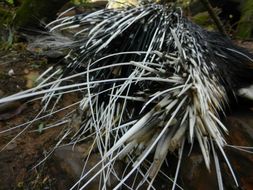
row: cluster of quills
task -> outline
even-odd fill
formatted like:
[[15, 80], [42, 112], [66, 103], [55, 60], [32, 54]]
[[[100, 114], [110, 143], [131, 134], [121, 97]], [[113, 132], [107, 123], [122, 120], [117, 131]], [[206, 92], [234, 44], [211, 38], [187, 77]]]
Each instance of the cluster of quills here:
[[[171, 189], [182, 188], [177, 182], [183, 154], [185, 150], [185, 145], [196, 146], [200, 148], [207, 170], [210, 170], [210, 165], [214, 163], [216, 172], [219, 189], [223, 189], [223, 179], [219, 159], [223, 159], [226, 163], [236, 186], [240, 186], [223, 148], [227, 145], [224, 135], [228, 135], [228, 130], [219, 119], [229, 102], [228, 95], [236, 92], [243, 77], [250, 76], [252, 72], [253, 56], [232, 44], [230, 40], [219, 34], [206, 31], [191, 22], [184, 17], [181, 9], [177, 7], [155, 4], [149, 4], [132, 8], [116, 9], [104, 9], [89, 14], [85, 13], [73, 16], [61, 16], [47, 26], [53, 35], [67, 34], [71, 42], [65, 47], [72, 49], [66, 57], [69, 64], [61, 67], [50, 67], [38, 79], [39, 83], [36, 87], [14, 95], [0, 99], [0, 103], [27, 98], [41, 99], [43, 107], [34, 120], [27, 123], [22, 131], [26, 130], [33, 122], [70, 108], [71, 112], [52, 126], [78, 122], [78, 127], [67, 127], [57, 146], [67, 137], [71, 140], [70, 144], [82, 143], [87, 139], [93, 139], [90, 154], [95, 150], [99, 152], [101, 159], [95, 166], [81, 176], [73, 188], [85, 189], [95, 178], [100, 177], [100, 189], [107, 189], [112, 176], [119, 181], [113, 188], [139, 189], [143, 184], [148, 184], [148, 189], [154, 189], [153, 183], [158, 175], [164, 175], [172, 182]], [[178, 162], [173, 179], [161, 173], [161, 167], [166, 162], [171, 163], [166, 159], [169, 152], [178, 154]], [[62, 96], [68, 93], [80, 93], [79, 101], [69, 106], [57, 109], [57, 105]], [[115, 171], [114, 167], [117, 160], [128, 160], [125, 169], [120, 175]], [[129, 184], [128, 179], [136, 175], [142, 176], [143, 180], [135, 181]], [[89, 162], [88, 155], [85, 162]], [[72, 117], [78, 113], [78, 117]]]

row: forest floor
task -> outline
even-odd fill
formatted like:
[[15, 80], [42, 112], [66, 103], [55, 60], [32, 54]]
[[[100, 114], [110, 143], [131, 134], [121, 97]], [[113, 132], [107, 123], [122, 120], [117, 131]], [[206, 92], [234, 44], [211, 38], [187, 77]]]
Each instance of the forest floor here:
[[[79, 146], [77, 150], [73, 152], [68, 146], [53, 153], [48, 160], [39, 165], [38, 167], [34, 168], [47, 154], [54, 146], [64, 126], [60, 126], [47, 130], [43, 130], [47, 123], [51, 123], [64, 115], [68, 110], [55, 115], [51, 117], [46, 121], [35, 122], [21, 134], [16, 139], [12, 140], [18, 133], [24, 130], [24, 125], [14, 130], [8, 131], [11, 127], [17, 126], [28, 121], [32, 120], [41, 109], [40, 101], [29, 102], [23, 101], [18, 101], [0, 106], [0, 149], [4, 148], [0, 153], [0, 189], [68, 189], [78, 177], [82, 163], [82, 156], [87, 149], [85, 145]], [[27, 50], [27, 44], [23, 43], [18, 43], [13, 45], [10, 49], [0, 52], [0, 97], [4, 97], [30, 88], [36, 85], [35, 79], [47, 68], [52, 65], [56, 64], [57, 60], [48, 59], [46, 56], [39, 56], [35, 53]], [[231, 141], [235, 144], [247, 146], [252, 146], [253, 142], [253, 105], [249, 105], [236, 109], [231, 113], [226, 121], [229, 127], [230, 131], [229, 143]], [[253, 167], [253, 156], [249, 154], [235, 151], [228, 151], [233, 163], [241, 179], [244, 189], [253, 189], [253, 177], [252, 173]], [[206, 185], [206, 176], [201, 176], [202, 172], [200, 166], [190, 166], [184, 165], [185, 168], [194, 169], [191, 174], [181, 174], [190, 176], [185, 177], [190, 181], [194, 178], [198, 177], [198, 189]], [[77, 97], [68, 95], [64, 97], [58, 106], [67, 105], [73, 103]], [[236, 43], [252, 51], [253, 53], [253, 42], [241, 42], [237, 41]], [[189, 187], [197, 187], [192, 181]], [[4, 146], [11, 141], [7, 147]]]
[[[47, 167], [43, 164], [35, 169], [32, 168], [43, 158], [45, 154], [56, 142], [56, 138], [61, 131], [61, 128], [53, 128], [44, 132], [43, 129], [44, 123], [40, 122], [36, 122], [27, 130], [9, 144], [0, 154], [0, 189], [44, 189], [47, 187], [50, 189], [55, 186], [54, 183], [55, 179], [47, 174]], [[26, 50], [26, 44], [20, 43], [14, 45], [10, 50], [0, 52], [0, 96], [3, 97], [34, 87], [36, 78], [50, 65], [46, 57], [37, 56]], [[4, 133], [2, 131], [7, 130], [12, 127], [19, 125], [33, 119], [40, 110], [41, 106], [39, 101], [27, 103], [24, 101], [16, 101], [13, 103], [0, 105], [0, 150], [16, 136], [19, 132], [23, 130], [24, 126], [12, 131]], [[52, 121], [61, 115], [59, 115], [49, 118]], [[68, 98], [65, 98], [66, 104], [71, 103]]]

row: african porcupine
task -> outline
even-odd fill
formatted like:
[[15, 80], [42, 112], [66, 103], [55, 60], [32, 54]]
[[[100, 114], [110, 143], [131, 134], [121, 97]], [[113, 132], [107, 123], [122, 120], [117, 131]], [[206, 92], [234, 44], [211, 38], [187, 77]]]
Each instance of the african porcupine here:
[[[115, 189], [125, 186], [131, 189], [132, 185], [136, 189], [144, 183], [148, 184], [150, 189], [168, 153], [179, 149], [179, 159], [172, 188], [175, 188], [185, 144], [193, 145], [194, 141], [198, 141], [207, 169], [210, 169], [211, 156], [213, 156], [220, 190], [223, 184], [217, 153], [217, 149], [225, 160], [237, 186], [239, 185], [229, 162], [223, 149], [226, 144], [223, 134], [229, 132], [219, 119], [219, 114], [224, 112], [224, 108], [228, 105], [228, 94], [235, 92], [253, 77], [252, 72], [253, 56], [246, 51], [232, 44], [230, 40], [219, 34], [206, 31], [183, 17], [181, 9], [157, 4], [151, 4], [125, 9], [105, 9], [93, 13], [59, 18], [50, 24], [51, 31], [77, 29], [74, 41], [71, 45], [72, 51], [65, 57], [70, 63], [63, 71], [49, 69], [42, 75], [44, 79], [38, 86], [26, 91], [1, 99], [0, 103], [41, 95], [44, 106], [43, 111], [51, 109], [49, 114], [55, 113], [55, 106], [63, 94], [73, 92], [79, 92], [83, 95], [78, 103], [83, 115], [83, 121], [77, 132], [73, 135], [68, 130], [63, 138], [70, 134], [73, 142], [83, 141], [87, 135], [92, 136], [101, 156], [101, 160], [72, 187], [77, 187], [80, 181], [88, 177], [87, 181], [79, 187], [84, 188], [99, 174], [101, 178], [101, 189], [106, 189], [108, 180], [111, 174], [115, 175], [119, 181]], [[131, 164], [126, 167], [127, 172], [118, 177], [114, 170], [115, 160], [126, 156]], [[139, 173], [144, 179], [138, 183], [129, 185], [124, 182], [135, 172]], [[97, 173], [92, 175], [92, 171], [101, 167]], [[148, 155], [152, 155], [153, 159], [147, 159]], [[53, 103], [52, 108], [49, 103]]]

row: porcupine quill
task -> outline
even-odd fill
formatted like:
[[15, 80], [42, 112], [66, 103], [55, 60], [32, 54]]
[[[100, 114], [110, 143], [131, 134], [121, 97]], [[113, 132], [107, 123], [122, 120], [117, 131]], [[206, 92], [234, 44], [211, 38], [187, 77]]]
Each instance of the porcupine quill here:
[[[107, 189], [107, 182], [112, 174], [118, 179], [118, 183], [113, 189], [118, 189], [124, 186], [130, 189], [136, 189], [144, 183], [148, 183], [148, 189], [153, 188], [153, 183], [168, 153], [178, 151], [178, 162], [173, 182], [172, 189], [178, 188], [177, 181], [185, 145], [199, 146], [207, 169], [210, 170], [211, 161], [214, 161], [219, 189], [223, 189], [223, 184], [219, 159], [224, 159], [238, 188], [239, 184], [231, 165], [223, 149], [226, 145], [224, 134], [228, 134], [229, 131], [220, 120], [220, 114], [224, 114], [224, 110], [229, 104], [229, 94], [235, 94], [244, 85], [252, 79], [253, 56], [245, 50], [236, 46], [227, 38], [217, 33], [207, 31], [196, 25], [183, 16], [180, 8], [156, 4], [148, 4], [132, 8], [114, 9], [104, 9], [89, 14], [85, 13], [73, 16], [62, 16], [47, 26], [53, 32], [75, 30], [73, 43], [70, 45], [72, 49], [65, 59], [70, 63], [61, 69], [50, 68], [39, 78], [43, 78], [42, 82], [34, 88], [0, 99], [0, 103], [8, 102], [25, 98], [39, 97], [45, 106], [32, 122], [28, 123], [26, 128], [34, 121], [57, 112], [56, 105], [63, 94], [74, 92], [82, 94], [82, 98], [70, 107], [78, 104], [83, 115], [83, 119], [80, 127], [74, 135], [69, 128], [61, 140], [71, 135], [73, 144], [86, 139], [87, 133], [94, 138], [94, 142], [101, 156], [101, 160], [78, 180], [71, 189], [78, 187], [83, 190], [97, 175], [101, 180], [100, 189]], [[126, 157], [130, 162], [122, 176], [118, 176], [114, 169], [115, 160]], [[136, 172], [143, 176], [143, 180], [136, 184], [129, 185], [125, 182]], [[59, 123], [72, 118], [66, 115]], [[86, 182], [81, 183], [85, 178]]]

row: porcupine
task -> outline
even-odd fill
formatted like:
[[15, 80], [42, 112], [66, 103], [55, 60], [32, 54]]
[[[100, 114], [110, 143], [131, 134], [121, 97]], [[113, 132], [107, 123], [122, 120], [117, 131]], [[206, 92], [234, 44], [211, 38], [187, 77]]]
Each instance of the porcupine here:
[[[105, 9], [90, 13], [64, 17], [60, 17], [47, 26], [51, 32], [66, 30], [75, 30], [74, 41], [70, 45], [72, 49], [66, 57], [69, 63], [63, 71], [51, 68], [46, 71], [40, 78], [45, 78], [38, 86], [20, 93], [0, 99], [0, 103], [31, 97], [39, 96], [44, 104], [42, 111], [50, 110], [48, 115], [56, 113], [55, 106], [63, 94], [73, 92], [78, 92], [83, 96], [78, 103], [69, 106], [78, 105], [83, 115], [83, 119], [80, 127], [74, 135], [68, 130], [63, 138], [70, 134], [73, 143], [84, 141], [87, 135], [92, 136], [102, 158], [95, 166], [82, 176], [72, 189], [78, 187], [83, 190], [97, 175], [101, 177], [100, 189], [105, 189], [111, 174], [115, 175], [119, 181], [115, 189], [122, 187], [138, 189], [143, 183], [147, 183], [149, 188], [153, 188], [153, 183], [168, 153], [178, 151], [178, 161], [173, 182], [172, 189], [176, 188], [183, 152], [186, 144], [192, 146], [194, 142], [198, 142], [207, 169], [210, 170], [211, 161], [213, 156], [219, 189], [223, 188], [222, 176], [219, 161], [218, 152], [226, 162], [237, 188], [239, 184], [223, 148], [226, 144], [224, 133], [227, 134], [229, 130], [220, 122], [220, 114], [224, 114], [224, 110], [229, 104], [229, 96], [252, 80], [253, 56], [245, 50], [236, 46], [226, 37], [220, 34], [204, 30], [184, 17], [181, 8], [156, 4], [148, 4], [132, 8], [114, 9]], [[114, 171], [115, 161], [126, 157], [130, 163], [120, 177]], [[137, 184], [128, 185], [125, 181], [137, 172], [144, 178]], [[92, 173], [96, 168], [100, 168], [96, 172]], [[87, 180], [79, 186], [83, 179]], [[35, 119], [40, 119], [39, 114]], [[53, 102], [53, 106], [49, 106]]]

